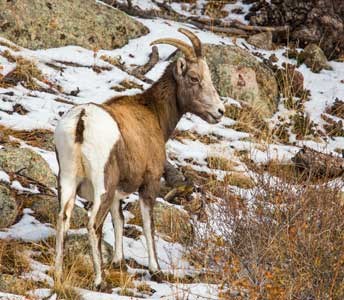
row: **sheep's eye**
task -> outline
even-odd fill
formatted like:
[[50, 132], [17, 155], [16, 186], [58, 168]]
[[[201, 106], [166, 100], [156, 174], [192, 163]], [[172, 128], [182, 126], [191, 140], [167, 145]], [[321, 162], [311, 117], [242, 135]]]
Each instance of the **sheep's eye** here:
[[194, 83], [198, 83], [199, 81], [200, 80], [196, 77], [190, 77], [191, 82]]

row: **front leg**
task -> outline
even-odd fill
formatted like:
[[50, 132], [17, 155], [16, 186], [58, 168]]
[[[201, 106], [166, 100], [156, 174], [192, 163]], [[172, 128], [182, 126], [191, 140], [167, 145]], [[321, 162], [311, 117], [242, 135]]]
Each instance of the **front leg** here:
[[146, 239], [148, 253], [149, 261], [149, 268], [150, 272], [154, 274], [155, 273], [159, 271], [160, 269], [157, 258], [154, 237], [154, 226], [153, 213], [154, 203], [155, 199], [149, 199], [140, 197], [140, 204], [141, 212], [143, 223], [144, 234]]

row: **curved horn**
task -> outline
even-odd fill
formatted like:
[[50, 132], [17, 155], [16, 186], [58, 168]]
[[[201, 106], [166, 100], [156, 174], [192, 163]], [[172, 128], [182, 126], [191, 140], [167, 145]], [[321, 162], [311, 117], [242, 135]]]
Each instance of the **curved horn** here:
[[203, 55], [202, 48], [202, 44], [200, 40], [194, 33], [189, 30], [183, 28], [179, 28], [178, 31], [183, 34], [187, 36], [189, 38], [193, 45], [194, 49], [195, 52], [197, 57], [202, 57]]
[[191, 46], [184, 42], [180, 40], [172, 38], [162, 38], [164, 39], [159, 39], [152, 42], [150, 45], [163, 44], [168, 44], [174, 46], [179, 49], [183, 52], [187, 60], [194, 61], [195, 61], [195, 55], [194, 50]]

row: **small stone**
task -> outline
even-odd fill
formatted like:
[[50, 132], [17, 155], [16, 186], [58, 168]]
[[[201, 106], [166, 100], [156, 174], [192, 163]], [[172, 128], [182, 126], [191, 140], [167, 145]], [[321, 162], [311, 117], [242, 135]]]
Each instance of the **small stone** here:
[[323, 51], [320, 47], [315, 44], [309, 44], [304, 50], [301, 55], [302, 57], [303, 62], [310, 68], [312, 72], [317, 73], [318, 73], [324, 69], [327, 70], [332, 70], [332, 68], [328, 63], [327, 57], [325, 55]]
[[273, 63], [277, 63], [279, 60], [277, 56], [276, 57], [276, 53], [275, 55], [274, 53], [270, 55], [269, 60], [269, 61]]

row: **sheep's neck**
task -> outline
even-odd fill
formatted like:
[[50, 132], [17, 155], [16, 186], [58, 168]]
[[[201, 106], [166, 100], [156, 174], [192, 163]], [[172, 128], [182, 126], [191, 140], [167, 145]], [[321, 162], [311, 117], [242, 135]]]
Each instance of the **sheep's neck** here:
[[174, 64], [171, 64], [165, 71], [161, 78], [149, 89], [145, 93], [146, 105], [148, 105], [152, 111], [156, 114], [159, 124], [164, 134], [165, 141], [167, 141], [173, 132], [182, 116], [182, 112], [178, 106], [177, 93], [177, 84], [174, 78], [173, 74], [173, 70]]

